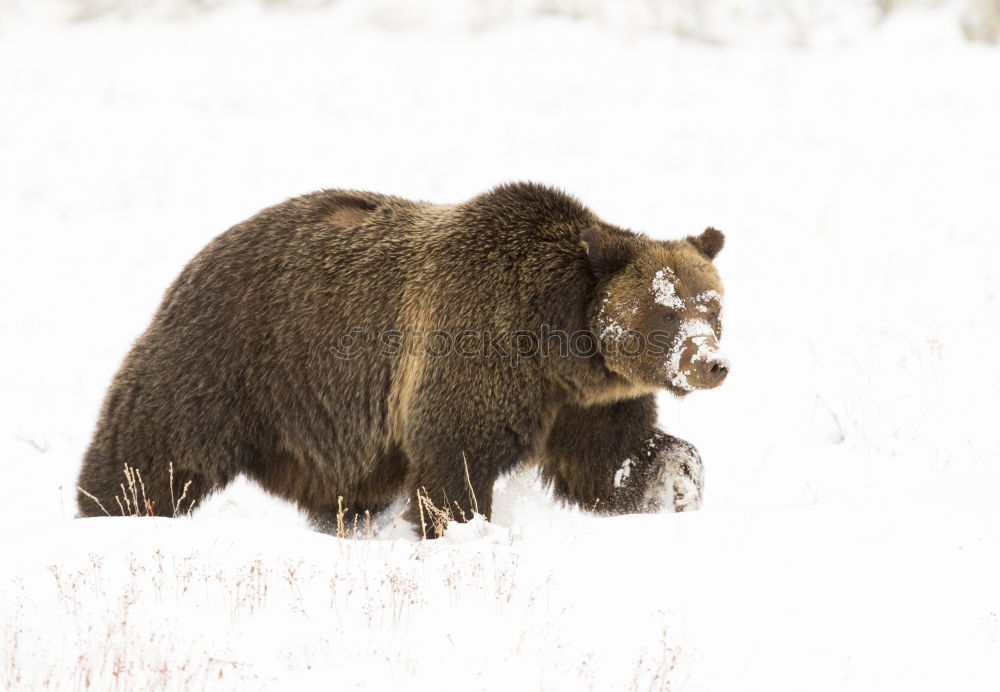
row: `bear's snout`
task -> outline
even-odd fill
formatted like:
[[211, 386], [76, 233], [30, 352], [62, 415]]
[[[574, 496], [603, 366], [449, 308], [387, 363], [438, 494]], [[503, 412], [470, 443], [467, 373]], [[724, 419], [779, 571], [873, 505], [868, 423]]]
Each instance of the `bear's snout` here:
[[721, 385], [728, 375], [730, 364], [720, 347], [714, 334], [696, 334], [685, 341], [680, 351], [676, 365], [678, 374], [672, 380], [673, 385], [687, 391], [698, 389], [710, 389]]
[[725, 380], [729, 370], [729, 362], [724, 358], [716, 358], [700, 362], [701, 377], [702, 381], [706, 383], [706, 389], [720, 385]]

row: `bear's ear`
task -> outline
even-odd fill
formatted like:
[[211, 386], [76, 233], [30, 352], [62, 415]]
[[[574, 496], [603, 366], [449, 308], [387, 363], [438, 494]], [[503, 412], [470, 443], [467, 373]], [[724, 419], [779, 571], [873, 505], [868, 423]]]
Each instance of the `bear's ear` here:
[[710, 260], [714, 259], [715, 257], [723, 247], [725, 242], [725, 237], [722, 232], [712, 227], [709, 227], [698, 236], [689, 236], [685, 239], [692, 244], [699, 252]]
[[605, 276], [615, 273], [625, 266], [632, 259], [631, 235], [622, 231], [618, 231], [597, 226], [591, 226], [580, 232], [580, 244], [594, 273], [598, 276]]

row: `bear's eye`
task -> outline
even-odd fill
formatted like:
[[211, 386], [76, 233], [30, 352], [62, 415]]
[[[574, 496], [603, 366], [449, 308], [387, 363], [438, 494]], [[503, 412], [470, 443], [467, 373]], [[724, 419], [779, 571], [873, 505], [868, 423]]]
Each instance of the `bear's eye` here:
[[661, 318], [664, 323], [674, 323], [677, 319], [677, 314], [672, 311], [666, 311], [662, 313]]
[[709, 319], [713, 322], [718, 322], [720, 317], [719, 313], [717, 312], [711, 312], [709, 315]]

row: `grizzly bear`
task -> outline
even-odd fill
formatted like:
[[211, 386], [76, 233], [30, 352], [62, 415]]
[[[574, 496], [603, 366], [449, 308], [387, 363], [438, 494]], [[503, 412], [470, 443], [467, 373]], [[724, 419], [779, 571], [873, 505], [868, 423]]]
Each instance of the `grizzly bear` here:
[[456, 205], [439, 205], [368, 192], [325, 189], [263, 210], [214, 239], [185, 267], [112, 381], [79, 476], [79, 515], [93, 517], [118, 506], [126, 465], [141, 478], [144, 513], [173, 515], [184, 487], [183, 511], [242, 473], [272, 493], [299, 504], [323, 531], [366, 512], [375, 514], [400, 497], [410, 498], [407, 519], [420, 521], [417, 493], [458, 518], [490, 514], [494, 480], [523, 464], [535, 464], [558, 498], [604, 514], [696, 509], [702, 500], [702, 464], [695, 447], [658, 429], [654, 392], [663, 389], [680, 396], [721, 384], [729, 367], [719, 348], [722, 287], [712, 261], [723, 245], [724, 235], [713, 228], [678, 241], [660, 241], [608, 224], [564, 192], [533, 183], [511, 183]]

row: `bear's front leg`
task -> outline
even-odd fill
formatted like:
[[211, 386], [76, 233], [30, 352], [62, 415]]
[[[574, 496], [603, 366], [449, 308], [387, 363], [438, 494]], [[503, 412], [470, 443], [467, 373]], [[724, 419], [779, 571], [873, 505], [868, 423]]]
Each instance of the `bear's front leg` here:
[[664, 433], [656, 427], [655, 401], [653, 395], [599, 406], [585, 407], [568, 406], [560, 412], [550, 433], [541, 460], [542, 475], [552, 486], [557, 497], [597, 512], [612, 514], [657, 512], [662, 510], [691, 511], [700, 508], [703, 490], [703, 466], [697, 450], [687, 442]]
[[630, 493], [641, 493], [642, 497], [638, 501], [643, 508], [638, 511], [653, 512], [672, 507], [675, 512], [699, 510], [702, 502], [704, 483], [704, 469], [699, 453], [690, 443], [657, 430], [646, 442], [646, 449], [636, 455], [642, 460], [638, 464], [646, 463], [651, 467], [647, 478], [639, 476], [631, 489], [631, 473], [624, 471], [616, 478], [616, 491], [626, 495]]

